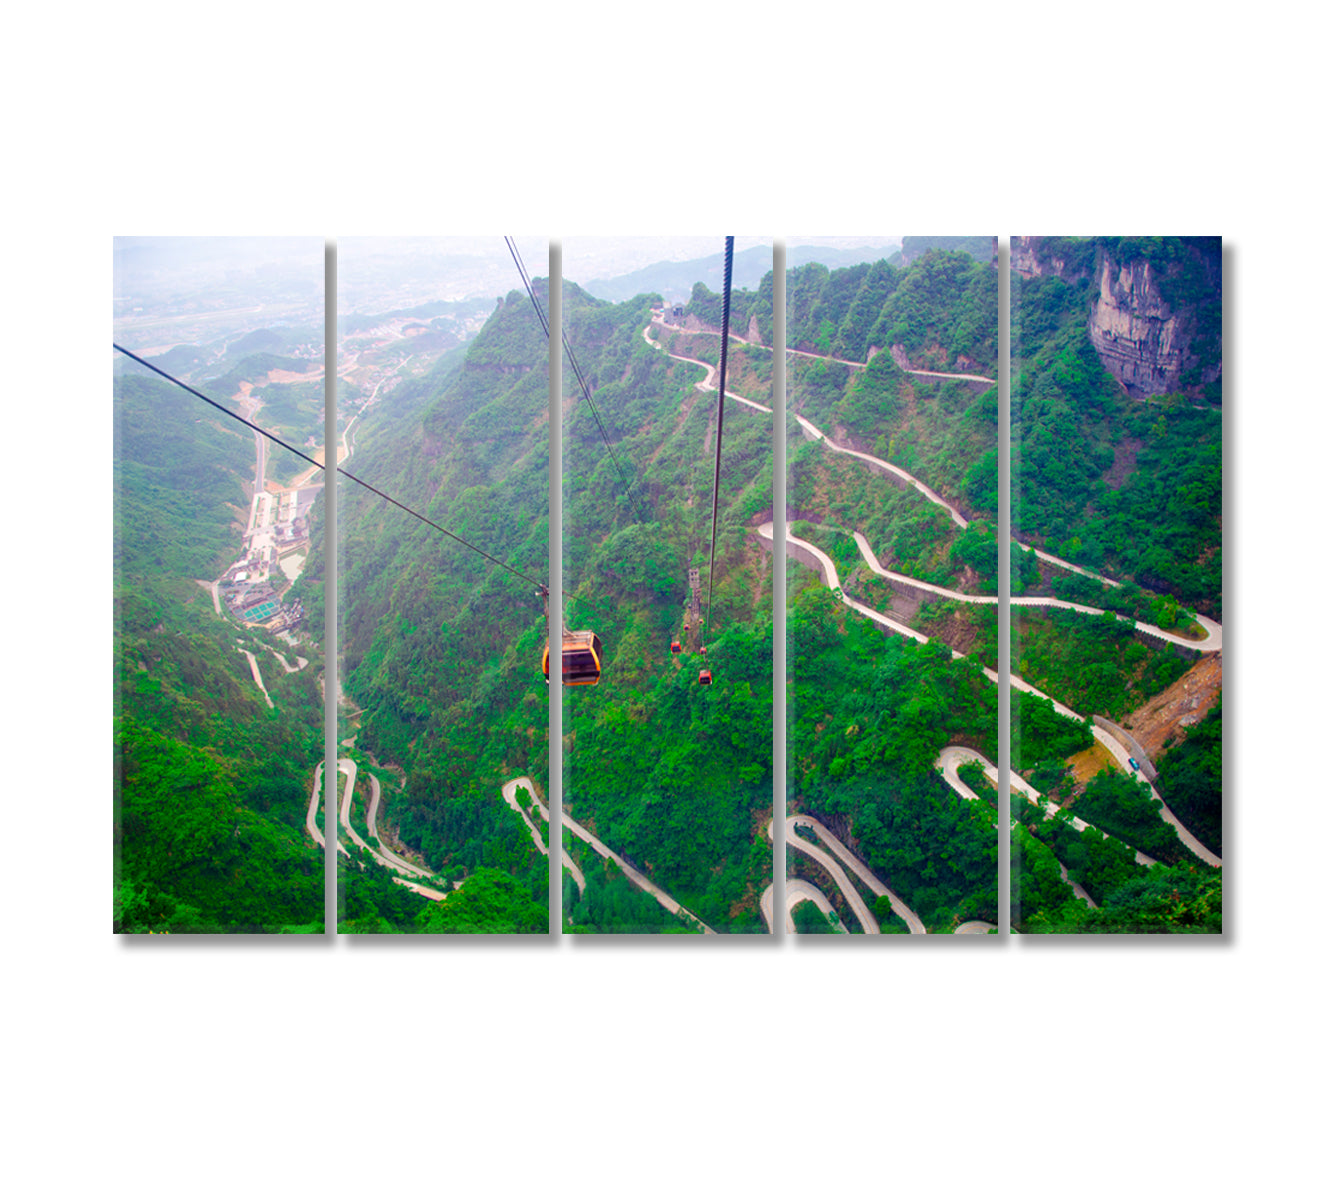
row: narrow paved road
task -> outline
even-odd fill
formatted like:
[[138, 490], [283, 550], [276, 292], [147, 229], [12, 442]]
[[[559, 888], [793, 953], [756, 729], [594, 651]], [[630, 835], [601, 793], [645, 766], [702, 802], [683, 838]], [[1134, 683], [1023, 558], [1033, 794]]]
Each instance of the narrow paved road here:
[[[932, 489], [903, 469], [875, 456], [836, 443], [810, 421], [796, 413], [798, 423], [809, 438], [822, 441], [833, 450], [863, 460], [879, 472], [895, 476], [914, 488], [931, 502], [945, 509], [956, 526], [965, 529], [968, 523], [963, 514]], [[814, 545], [791, 536], [789, 524], [788, 543], [801, 548], [816, 559], [826, 582], [849, 607], [888, 630], [924, 643], [930, 640], [925, 635], [846, 596], [841, 589], [837, 569], [831, 559]], [[863, 535], [855, 531], [854, 537], [864, 559], [874, 572], [891, 581], [898, 581], [962, 602], [998, 605], [999, 597], [979, 597], [924, 583], [887, 570], [880, 565]], [[1162, 641], [1182, 645], [1204, 653], [1222, 650], [1222, 626], [1200, 615], [1197, 619], [1206, 632], [1205, 640], [1191, 639], [1136, 620], [1136, 630]], [[1139, 779], [1147, 784], [1160, 806], [1160, 816], [1175, 828], [1181, 841], [1196, 855], [1212, 865], [1221, 866], [1221, 860], [1206, 849], [1177, 819], [1142, 773], [1134, 772]], [[1102, 610], [1069, 602], [1037, 597], [1012, 598], [1011, 603], [1020, 606], [1068, 608], [1099, 616]], [[706, 362], [668, 353], [651, 335], [649, 326], [642, 331], [645, 342], [676, 359], [704, 367], [707, 373], [706, 380], [695, 386], [704, 391], [711, 390], [717, 370]], [[1118, 586], [1118, 582], [1044, 552], [1034, 550], [1038, 557], [1055, 565], [1096, 579], [1110, 586]], [[1009, 675], [1010, 685], [1052, 701], [1055, 710], [1082, 723], [1084, 718], [1014, 675]], [[1128, 753], [1105, 731], [1095, 727], [1094, 736], [1106, 746], [1124, 770], [1131, 771]], [[990, 384], [996, 382], [986, 377], [923, 371], [914, 371], [910, 373], [943, 378], [957, 378]], [[957, 762], [945, 774], [952, 787], [975, 800], [976, 796], [957, 778]], [[1042, 803], [1033, 789], [1012, 772], [1012, 780], [1033, 802]], [[770, 521], [757, 530], [758, 536], [772, 548], [773, 528]], [[788, 841], [804, 852], [811, 853], [817, 848], [792, 835]], [[768, 910], [762, 905], [766, 920], [772, 930], [772, 892], [767, 890]], [[742, 403], [764, 411], [771, 410], [743, 397], [726, 393]], [[852, 905], [869, 933], [873, 919], [867, 911], [865, 916]], [[824, 836], [855, 860], [845, 846], [824, 829]], [[1136, 850], [1136, 860], [1151, 865], [1156, 861]], [[1072, 889], [1092, 906], [1092, 901], [1081, 888], [1071, 883]], [[999, 673], [984, 668], [986, 676], [999, 685]], [[654, 319], [666, 329], [681, 330], [662, 319]], [[790, 350], [789, 352], [812, 358], [831, 357]], [[997, 780], [996, 768], [986, 763], [993, 781]], [[1085, 822], [1072, 817], [1076, 828], [1087, 827]], [[743, 345], [754, 344], [733, 335], [728, 335]], [[866, 365], [830, 358], [859, 368]], [[807, 823], [815, 827], [819, 823], [808, 818]], [[901, 904], [894, 896], [896, 912]], [[954, 658], [964, 657], [951, 649]], [[1024, 543], [1019, 543], [1022, 549], [1032, 549]], [[1047, 805], [1049, 813], [1058, 806]], [[886, 888], [883, 894], [892, 895]]]
[[[520, 805], [517, 799], [517, 789], [522, 785], [529, 793], [550, 830], [550, 816], [548, 808], [538, 798], [538, 791], [530, 777], [522, 776], [506, 782], [502, 788], [502, 793], [506, 801], [522, 818], [529, 829], [535, 843], [545, 856], [549, 854], [548, 848], [529, 816]], [[568, 852], [562, 846], [562, 865], [572, 873], [582, 897], [586, 886], [585, 876]]]
[[[815, 904], [826, 917], [833, 916], [840, 932], [845, 933], [849, 932], [824, 893], [804, 879], [787, 879], [785, 883], [787, 913], [784, 930], [789, 933], [796, 933], [791, 911], [801, 902], [808, 900]], [[770, 884], [761, 896], [760, 907], [769, 931], [773, 932], [773, 916], [772, 912], [774, 885]]]
[[[421, 884], [416, 877], [432, 875], [430, 871], [419, 868], [395, 856], [387, 857], [369, 846], [351, 826], [350, 812], [357, 774], [357, 765], [352, 759], [344, 758], [338, 760], [339, 773], [347, 776], [340, 811], [340, 821], [352, 841], [367, 852], [371, 857], [392, 872], [395, 883], [435, 901], [445, 900], [447, 894]], [[373, 777], [373, 794], [378, 794], [378, 782]], [[405, 879], [397, 873], [401, 871], [407, 872], [410, 877]], [[347, 853], [340, 844], [340, 850]]]
[[242, 649], [241, 651], [249, 661], [252, 677], [262, 693], [269, 707], [274, 709], [274, 704], [263, 682], [257, 661], [252, 651]]
[[[842, 893], [861, 926], [864, 934], [879, 935], [881, 931], [878, 922], [841, 866], [831, 855], [796, 832], [797, 825], [812, 827], [817, 823], [815, 819], [802, 814], [794, 814], [786, 819], [787, 845], [789, 849], [801, 852], [812, 858], [822, 867]], [[784, 885], [790, 888], [795, 881], [789, 878]], [[772, 841], [772, 821], [767, 829]]]
[[[998, 799], [1002, 793], [999, 783], [999, 770], [980, 753], [965, 747], [948, 745], [939, 755], [935, 765], [942, 773], [949, 786], [960, 795], [972, 801], [979, 801], [980, 797], [961, 779], [958, 773], [960, 766], [966, 762], [976, 762], [981, 765], [987, 777], [996, 786]], [[1084, 889], [1079, 885], [1069, 880], [1065, 866], [1058, 862], [1061, 877], [1078, 897], [1091, 907], [1097, 907]], [[1011, 770], [1010, 775], [1011, 788], [1016, 788], [1024, 793], [1031, 803], [1038, 803], [1037, 794], [1021, 777]], [[1110, 836], [1104, 833], [1103, 838]]]
[[[853, 537], [868, 567], [876, 574], [892, 582], [899, 582], [959, 602], [995, 606], [999, 597], [966, 593], [921, 581], [882, 567], [861, 531], [853, 531]], [[1134, 626], [1138, 631], [1168, 643], [1178, 645], [1204, 653], [1223, 650], [1223, 628], [1208, 618], [1197, 615], [1197, 620], [1207, 633], [1206, 639], [1194, 639], [1164, 630], [1147, 622], [1135, 621]], [[1029, 607], [1062, 608], [1096, 616], [1103, 615], [1106, 610], [1048, 597], [1011, 597], [1011, 606]]]
[[904, 481], [933, 503], [945, 509], [956, 526], [966, 528], [968, 523], [965, 517], [934, 490], [902, 468], [870, 454], [843, 446], [831, 439], [806, 418], [794, 413], [799, 424], [811, 440], [820, 441], [835, 451], [861, 460], [870, 464], [882, 473], [892, 475]]
[[[716, 389], [717, 368], [708, 362], [667, 352], [661, 345], [649, 337], [649, 330], [647, 326], [643, 332], [644, 339], [649, 345], [661, 350], [670, 358], [704, 368], [707, 372], [705, 380], [695, 384], [696, 389], [702, 392], [713, 393]], [[725, 391], [724, 395], [752, 409], [771, 414], [773, 408], [730, 391]]]
[[[964, 528], [968, 523], [961, 513], [930, 487], [902, 468], [877, 457], [839, 444], [800, 414], [793, 414], [810, 439], [821, 441], [831, 449], [865, 461], [879, 471], [902, 479], [933, 503], [945, 509], [954, 525]], [[1205, 653], [1221, 650], [1223, 641], [1222, 625], [1198, 613], [1195, 618], [1207, 635], [1205, 639], [1191, 639], [1136, 621], [1136, 628], [1151, 636]], [[1014, 539], [1023, 550], [1032, 550], [1038, 558], [1063, 569], [1089, 577], [1111, 587], [1120, 587], [1120, 582]], [[919, 587], [973, 602], [986, 603], [988, 598], [955, 593], [887, 572], [880, 568], [861, 533], [854, 533], [863, 554], [878, 572], [889, 578], [900, 578]], [[1095, 614], [1104, 611], [1071, 603], [1031, 597], [1012, 598], [1012, 603], [1021, 605], [1070, 608]], [[705, 383], [696, 386], [710, 391], [715, 369], [705, 362], [670, 354], [667, 356], [705, 367], [710, 373]], [[914, 371], [910, 373], [993, 383], [987, 377]], [[764, 411], [772, 410], [739, 396], [733, 396], [739, 401]], [[664, 348], [649, 336], [649, 326], [642, 333], [647, 343], [659, 349]], [[658, 320], [664, 328], [687, 333], [691, 332]], [[813, 358], [827, 357], [789, 349], [789, 352]], [[732, 334], [731, 339], [746, 345], [764, 345], [749, 342]], [[846, 365], [861, 367], [866, 365], [845, 360], [833, 359]], [[993, 596], [988, 602], [998, 602]]]
[[[788, 815], [785, 824], [788, 847], [805, 853], [816, 860], [830, 875], [842, 891], [866, 934], [880, 934], [879, 922], [870, 911], [835, 856], [839, 859], [874, 893], [888, 898], [895, 914], [906, 923], [911, 934], [926, 934], [926, 929], [920, 918], [863, 863], [851, 850], [814, 816], [806, 813]], [[797, 834], [795, 827], [799, 824], [809, 829], [833, 854]], [[772, 841], [772, 821], [768, 827], [768, 835]]]
[[[996, 787], [999, 796], [1001, 792], [998, 769], [979, 753], [962, 747], [947, 747], [938, 758], [936, 765], [945, 775], [946, 780], [955, 791], [977, 800], [976, 794], [958, 777], [958, 767], [964, 761], [975, 761], [981, 764], [987, 777]], [[1043, 800], [1041, 794], [1019, 775], [1012, 770], [1010, 774], [1010, 786], [1019, 791], [1033, 804], [1042, 808], [1048, 817], [1064, 811], [1056, 803]], [[1077, 832], [1091, 827], [1105, 839], [1111, 835], [1070, 814], [1066, 815]], [[1136, 861], [1145, 866], [1159, 865], [1156, 860], [1139, 851], [1134, 851]]]
[[[888, 899], [894, 912], [908, 927], [911, 934], [926, 934], [926, 928], [918, 916], [891, 890], [840, 840], [818, 820], [807, 815], [802, 819], [817, 835], [859, 878], [873, 892]], [[789, 843], [795, 834], [789, 833]]]
[[[1222, 867], [1222, 859], [1210, 851], [1185, 827], [1165, 803], [1154, 785], [1143, 774], [1130, 768], [1128, 751], [1107, 731], [1095, 725], [1091, 733], [1109, 752], [1122, 770], [1133, 775], [1148, 786], [1153, 799], [1158, 803], [1161, 818], [1173, 827], [1183, 845], [1202, 861], [1216, 867]], [[813, 544], [792, 536], [789, 522], [788, 545], [805, 551], [820, 561], [822, 577], [846, 605], [885, 628], [923, 643], [930, 640], [927, 636], [848, 597], [842, 590], [837, 568], [828, 555]], [[1050, 701], [1057, 713], [1082, 724], [1086, 718], [1011, 672], [1008, 679], [1011, 686]], [[766, 522], [755, 531], [761, 540], [772, 546], [772, 522]], [[984, 675], [999, 684], [998, 672], [983, 667]], [[1136, 850], [1137, 859], [1150, 865], [1157, 861]], [[916, 586], [929, 586], [899, 575]], [[951, 654], [955, 659], [965, 657], [951, 648]], [[988, 598], [976, 597], [975, 602], [986, 603]], [[1220, 647], [1222, 630], [1220, 626], [1217, 631]], [[954, 593], [962, 598], [969, 599], [963, 593]], [[1198, 647], [1201, 643], [1187, 643]]]
[[[683, 914], [702, 929], [705, 934], [712, 934], [716, 932], [612, 850], [567, 813], [561, 813], [561, 825], [587, 844], [602, 857], [615, 863], [632, 883], [655, 898], [659, 904], [673, 914]], [[542, 811], [546, 814], [547, 810], [543, 806]]]
[[379, 834], [377, 822], [381, 796], [381, 783], [372, 772], [370, 776], [371, 798], [367, 811], [367, 824], [368, 832], [379, 848], [379, 854], [392, 868], [416, 876], [429, 877], [432, 872], [407, 860], [385, 845]]
[[[925, 377], [960, 380], [990, 384], [996, 383], [995, 379], [973, 374], [940, 372], [923, 369], [902, 368], [906, 373]], [[868, 363], [798, 350], [787, 346], [786, 354], [828, 362], [832, 362], [858, 369], [865, 369]], [[654, 322], [665, 329], [691, 336], [719, 336], [720, 331], [703, 328], [693, 330], [670, 324], [663, 318], [654, 317]], [[729, 331], [729, 340], [744, 346], [752, 346], [773, 354], [773, 348], [762, 342], [753, 342]], [[646, 329], [644, 338], [651, 345], [661, 348], [659, 344], [650, 339]]]
[[[321, 798], [321, 786], [323, 767], [323, 761], [317, 765], [306, 821], [306, 829], [316, 843], [323, 848], [325, 844], [324, 832], [317, 824], [317, 813]], [[338, 848], [343, 855], [350, 857], [350, 853], [339, 843]]]

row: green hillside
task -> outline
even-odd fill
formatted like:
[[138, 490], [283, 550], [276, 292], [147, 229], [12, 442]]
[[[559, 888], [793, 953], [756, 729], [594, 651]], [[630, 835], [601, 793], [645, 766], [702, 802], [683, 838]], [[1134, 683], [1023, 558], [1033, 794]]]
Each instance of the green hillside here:
[[[997, 687], [981, 672], [996, 656], [995, 610], [939, 602], [899, 613], [905, 599], [866, 566], [852, 534], [863, 534], [881, 565], [918, 581], [996, 594], [996, 387], [985, 382], [913, 374], [913, 370], [994, 374], [997, 314], [995, 270], [959, 251], [933, 249], [906, 267], [883, 262], [830, 271], [816, 263], [788, 272], [789, 344], [807, 353], [788, 355], [788, 395], [791, 408], [824, 436], [791, 418], [788, 424], [788, 513], [793, 535], [822, 549], [838, 567], [843, 594], [926, 632], [933, 640], [924, 646], [850, 612], [806, 564], [788, 563], [788, 687], [789, 811], [811, 812], [843, 841], [921, 918], [928, 932], [949, 933], [960, 921], [997, 921], [995, 801], [965, 799], [948, 786], [934, 764], [950, 744], [968, 746], [996, 761]], [[902, 467], [974, 519], [964, 529], [920, 491], [834, 446], [858, 450]], [[884, 932], [907, 932], [882, 899], [862, 889]], [[832, 885], [800, 854], [792, 868], [827, 893]], [[956, 642], [969, 657], [954, 660], [949, 647]], [[844, 924], [861, 929], [849, 911]]]
[[[245, 631], [214, 611], [210, 594], [194, 580], [215, 578], [236, 555], [248, 501], [245, 486], [254, 470], [254, 438], [188, 394], [160, 379], [121, 374], [115, 380], [114, 737], [115, 929], [119, 932], [321, 932], [323, 925], [323, 855], [303, 830], [314, 769], [322, 757], [322, 663], [314, 646], [300, 649], [309, 665], [288, 674], [277, 661], [276, 652], [296, 660], [293, 648], [255, 631]], [[272, 701], [271, 709], [255, 684], [244, 649], [255, 655]]]
[[[687, 568], [696, 565], [708, 587], [716, 394], [695, 390], [704, 370], [672, 359], [644, 342], [652, 298], [645, 296], [617, 305], [599, 302], [568, 282], [564, 292], [566, 327], [616, 458], [612, 459], [585, 400], [575, 402], [566, 419], [564, 517], [566, 620], [573, 629], [594, 628], [603, 639], [605, 668], [598, 687], [565, 689], [566, 795], [568, 812], [718, 932], [763, 932], [757, 899], [771, 879], [772, 852], [764, 831], [772, 811], [772, 578], [769, 558], [752, 532], [772, 508], [772, 416], [728, 400], [724, 423], [717, 548], [711, 594], [712, 618], [706, 641], [713, 686], [697, 683], [704, 659], [688, 650], [674, 659], [669, 644], [681, 632]], [[575, 912], [578, 930], [623, 932], [674, 924], [667, 914], [594, 896]], [[759, 374], [742, 364], [729, 374], [728, 388], [768, 405], [768, 361]], [[733, 310], [754, 311], [765, 299], [736, 288]], [[577, 842], [573, 845], [586, 874], [603, 874], [598, 862]]]
[[[1187, 239], [1065, 239], [1042, 247], [1068, 264], [1065, 273], [1012, 279], [1012, 368], [1011, 429], [1012, 525], [1016, 535], [1068, 560], [1156, 592], [1172, 594], [1185, 605], [1222, 620], [1222, 414], [1211, 402], [1176, 393], [1136, 400], [1125, 393], [1100, 360], [1088, 333], [1090, 305], [1096, 292], [1091, 276], [1099, 254], [1115, 253], [1127, 269], [1145, 261], [1160, 268], [1164, 299], [1184, 306], [1180, 319], [1190, 318], [1199, 330], [1194, 342], [1206, 364], [1219, 361], [1222, 301]], [[1222, 396], [1219, 384], [1203, 389], [1206, 398]]]
[[[357, 756], [401, 770], [404, 783], [386, 787], [379, 826], [443, 876], [464, 885], [448, 904], [469, 912], [471, 888], [493, 889], [478, 872], [490, 867], [516, 881], [524, 898], [513, 911], [509, 932], [530, 932], [529, 904], [547, 907], [547, 866], [520, 819], [501, 799], [500, 784], [518, 774], [530, 774], [545, 792], [547, 784], [547, 686], [540, 672], [545, 625], [535, 585], [546, 581], [548, 466], [546, 339], [524, 292], [512, 292], [463, 354], [395, 390], [366, 416], [348, 470], [531, 579], [521, 579], [351, 482], [340, 486], [340, 643], [344, 691], [357, 713], [340, 722], [339, 741], [355, 734]], [[496, 904], [504, 887], [482, 906], [488, 915], [447, 920], [430, 906], [403, 914], [402, 889], [380, 890], [380, 895], [344, 905], [341, 919], [359, 929], [406, 932], [502, 932]]]

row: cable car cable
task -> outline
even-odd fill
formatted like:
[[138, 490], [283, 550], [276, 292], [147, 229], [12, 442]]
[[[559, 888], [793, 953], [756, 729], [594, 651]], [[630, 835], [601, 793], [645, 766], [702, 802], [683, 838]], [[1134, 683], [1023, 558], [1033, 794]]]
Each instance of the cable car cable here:
[[[321, 470], [328, 470], [325, 466], [277, 436], [229, 409], [151, 363], [113, 342], [113, 348], [129, 358], [159, 375], [307, 462]], [[338, 466], [337, 473], [366, 489], [510, 573], [541, 589], [541, 594], [546, 594], [548, 589], [522, 572], [496, 558], [346, 470]]]
[[[632, 495], [631, 483], [612, 449], [608, 434], [592, 398], [591, 389], [578, 363], [566, 334], [562, 327], [561, 340], [572, 369], [595, 420], [608, 454], [620, 477], [628, 497]], [[507, 235], [506, 241], [534, 308], [549, 340], [550, 336], [549, 325], [536, 298], [516, 243]], [[644, 507], [642, 498], [636, 501], [641, 516], [651, 516]], [[652, 522], [645, 519], [645, 525]]]
[[701, 642], [707, 632], [711, 618], [712, 586], [716, 548], [716, 538], [723, 424], [730, 315], [730, 301], [734, 238], [728, 235], [725, 242], [721, 342], [718, 377], [718, 403], [715, 454], [715, 475], [713, 491], [713, 507], [709, 579], [709, 596], [706, 619], [701, 634]]
[[538, 302], [515, 242], [511, 237], [506, 236], [505, 241], [521, 277], [526, 291], [538, 317], [539, 321], [548, 340], [550, 336], [548, 321]]

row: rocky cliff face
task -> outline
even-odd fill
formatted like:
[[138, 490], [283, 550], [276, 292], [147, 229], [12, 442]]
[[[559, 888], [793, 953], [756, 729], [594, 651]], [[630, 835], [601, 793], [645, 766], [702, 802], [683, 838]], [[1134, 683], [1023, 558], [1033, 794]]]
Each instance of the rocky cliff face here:
[[1089, 317], [1089, 335], [1104, 365], [1134, 396], [1157, 394], [1178, 390], [1181, 374], [1189, 364], [1191, 339], [1194, 323], [1189, 314], [1176, 315], [1164, 301], [1156, 285], [1149, 262], [1141, 260], [1119, 265], [1103, 254], [1099, 261], [1098, 294]]
[[1071, 259], [1067, 259], [1059, 251], [1053, 252], [1051, 247], [1043, 244], [1043, 240], [1035, 237], [1019, 237], [1011, 240], [1010, 253], [1010, 269], [1024, 278], [1032, 278], [1044, 275], [1056, 275], [1069, 283], [1073, 283], [1086, 276], [1086, 272]]
[[[1093, 269], [1097, 287], [1088, 318], [1088, 334], [1104, 366], [1135, 397], [1178, 391], [1198, 392], [1200, 386], [1220, 379], [1221, 363], [1202, 364], [1198, 355], [1200, 330], [1197, 312], [1190, 305], [1175, 310], [1164, 298], [1156, 271], [1145, 257], [1119, 261], [1099, 245]], [[1087, 254], [1082, 264], [1074, 252], [1064, 259], [1036, 238], [1016, 238], [1011, 246], [1011, 268], [1026, 279], [1041, 275], [1057, 275], [1070, 284], [1088, 278]]]

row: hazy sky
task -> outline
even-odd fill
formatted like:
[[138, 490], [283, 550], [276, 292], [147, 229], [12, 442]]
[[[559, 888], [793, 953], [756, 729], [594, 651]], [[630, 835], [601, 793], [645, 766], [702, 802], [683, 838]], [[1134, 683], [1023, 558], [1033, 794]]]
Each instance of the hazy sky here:
[[[664, 237], [608, 237], [571, 235], [562, 239], [562, 269], [565, 276], [576, 280], [614, 277], [660, 262], [684, 261], [722, 254], [725, 234]], [[816, 245], [843, 248], [878, 245], [901, 240], [898, 235], [881, 234], [842, 236], [783, 236], [785, 246]], [[771, 245], [774, 239], [768, 236], [734, 235], [736, 251], [763, 245]]]
[[[181, 238], [120, 237], [113, 239], [115, 314], [118, 319], [138, 319], [162, 305], [181, 312], [181, 304], [210, 308], [224, 295], [229, 305], [239, 293], [266, 300], [272, 317], [307, 321], [322, 302], [324, 238], [213, 237]], [[502, 235], [454, 237], [350, 236], [337, 238], [339, 309], [344, 312], [380, 312], [430, 301], [502, 295], [520, 286], [520, 277]], [[724, 234], [669, 236], [570, 236], [560, 238], [563, 274], [572, 280], [610, 279], [654, 264], [721, 256]], [[899, 237], [884, 235], [794, 235], [783, 237], [787, 246], [818, 245], [845, 248], [885, 245]], [[532, 278], [549, 275], [548, 237], [540, 235], [514, 235], [524, 264]], [[736, 250], [772, 245], [773, 239], [763, 235], [736, 235]]]

